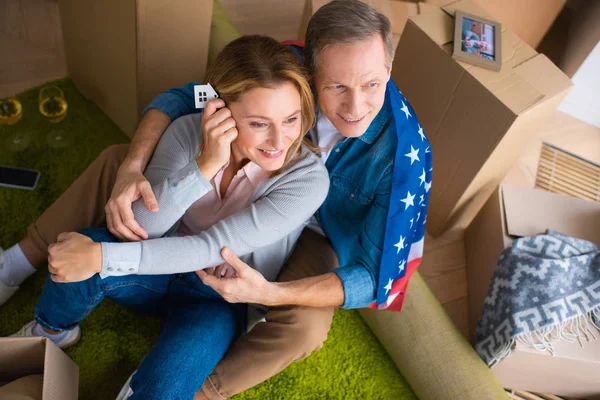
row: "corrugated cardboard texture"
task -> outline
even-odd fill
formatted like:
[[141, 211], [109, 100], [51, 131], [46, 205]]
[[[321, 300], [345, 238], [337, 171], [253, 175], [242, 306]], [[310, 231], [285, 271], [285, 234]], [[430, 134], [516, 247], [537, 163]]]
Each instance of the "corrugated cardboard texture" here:
[[600, 42], [600, 1], [587, 1], [581, 3], [583, 7], [578, 12], [569, 31], [568, 39], [568, 43], [566, 47], [564, 57], [562, 61], [561, 68], [567, 76], [572, 77], [597, 44]]
[[85, 2], [74, 0], [59, 0], [69, 75], [82, 93], [97, 104], [126, 134], [132, 135], [139, 119], [141, 110], [160, 92], [172, 87], [182, 86], [191, 81], [202, 79], [206, 66], [212, 9], [212, 0], [182, 0], [168, 3], [155, 0], [108, 0], [100, 2]]
[[409, 19], [397, 50], [392, 73], [392, 77], [414, 108], [431, 142], [434, 164], [433, 179], [428, 216], [428, 232], [433, 236], [437, 236], [450, 226], [466, 227], [519, 155], [519, 151], [535, 138], [548, 113], [554, 110], [571, 85], [569, 79], [543, 55], [539, 55], [508, 30], [503, 29], [503, 68], [497, 72], [453, 60], [451, 56], [454, 25], [453, 13], [458, 9], [480, 14], [484, 13], [477, 5], [469, 1], [460, 1], [442, 9], [436, 9]]
[[508, 234], [515, 237], [532, 236], [548, 229], [553, 229], [565, 234], [594, 242], [600, 244], [600, 204], [592, 201], [575, 198], [538, 189], [530, 189], [509, 185], [503, 185], [503, 200], [506, 217]]
[[0, 381], [9, 382], [24, 376], [43, 373], [44, 369], [45, 349], [45, 339], [41, 338], [33, 338], [25, 340], [21, 338], [0, 338]]
[[79, 371], [77, 365], [61, 350], [47, 339], [44, 366], [44, 383], [43, 388], [44, 400], [78, 400], [78, 395]]
[[37, 374], [44, 374], [43, 383], [43, 400], [78, 400], [78, 367], [68, 356], [48, 339], [39, 337], [32, 338], [0, 338], [0, 381], [12, 381], [21, 377]]
[[202, 80], [206, 69], [209, 48], [210, 26], [212, 18], [212, 0], [179, 0], [172, 2], [149, 0], [137, 0], [137, 47], [138, 99], [138, 116], [145, 106], [149, 104], [156, 95], [171, 88], [185, 85], [189, 82]]
[[135, 1], [109, 0], [98, 2], [88, 2], [76, 0], [59, 0], [65, 50], [69, 75], [83, 95], [96, 103], [126, 134], [131, 135], [136, 124], [137, 118], [136, 28]]
[[270, 36], [280, 41], [295, 39], [299, 31], [304, 7], [304, 0], [219, 0], [225, 11], [236, 28], [243, 34], [260, 34]]
[[504, 248], [509, 245], [510, 239], [506, 234], [504, 212], [502, 207], [501, 190], [497, 188], [465, 232], [465, 241], [467, 272], [467, 282], [469, 313], [469, 332], [470, 340], [474, 342], [474, 333], [483, 309], [483, 305], [494, 270], [490, 265], [495, 266]]
[[[569, 235], [600, 243], [600, 204], [540, 190], [502, 184], [493, 194], [467, 229], [465, 235], [468, 276], [469, 318], [472, 337], [482, 311], [485, 298], [498, 259], [503, 249], [510, 245], [514, 236], [531, 236], [551, 228]], [[555, 348], [557, 354], [553, 357], [517, 343], [510, 356], [492, 370], [505, 387], [592, 399], [594, 394], [600, 396], [600, 382], [597, 378], [600, 365], [600, 338], [581, 347], [577, 343], [559, 342]]]
[[[537, 47], [566, 2], [565, 0], [474, 0], [477, 5], [486, 10], [487, 14], [493, 19], [501, 23], [514, 32], [525, 42], [532, 47]], [[453, 0], [424, 0], [426, 3], [439, 6], [445, 6], [455, 1]]]
[[569, 343], [563, 340], [554, 345], [556, 352], [555, 356], [533, 350], [519, 343], [508, 358], [498, 364], [492, 371], [503, 386], [537, 392], [542, 392], [588, 400], [600, 400], [600, 380], [598, 376], [600, 369], [600, 338], [589, 342], [584, 342], [583, 348], [577, 343]]

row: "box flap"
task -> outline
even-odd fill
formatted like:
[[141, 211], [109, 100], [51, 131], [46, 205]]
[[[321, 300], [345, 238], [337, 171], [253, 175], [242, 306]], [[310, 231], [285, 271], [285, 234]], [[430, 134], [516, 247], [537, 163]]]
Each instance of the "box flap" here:
[[0, 338], [0, 381], [12, 381], [24, 376], [43, 373], [44, 369], [45, 347], [45, 338], [36, 337], [32, 338], [14, 338], [9, 337], [5, 338]]
[[[544, 56], [539, 54], [514, 34], [502, 27], [502, 70], [494, 71], [463, 62], [457, 62], [462, 67], [480, 82], [516, 115], [520, 114], [546, 100], [568, 89], [571, 85], [569, 79], [551, 62]], [[469, 0], [463, 0], [448, 5], [437, 11], [432, 11], [410, 19], [420, 28], [438, 45], [451, 55], [454, 30], [454, 14], [458, 10], [481, 16], [485, 18], [492, 18], [484, 10]]]
[[78, 385], [79, 381], [78, 366], [60, 349], [50, 340], [46, 340], [45, 347], [44, 377], [43, 390], [43, 400], [78, 400]]
[[436, 9], [429, 12], [412, 17], [409, 20], [419, 27], [433, 42], [440, 46], [453, 41], [454, 31], [454, 18], [447, 14], [441, 9]]
[[419, 6], [415, 3], [411, 3], [403, 1], [389, 1], [389, 4], [391, 12], [391, 16], [390, 20], [392, 27], [392, 31], [395, 33], [399, 33], [403, 30], [405, 25], [408, 18], [419, 14]]
[[484, 18], [494, 20], [493, 16], [488, 13], [485, 9], [481, 7], [477, 4], [470, 0], [461, 0], [442, 6], [442, 10], [443, 10], [451, 16], [454, 17], [456, 11], [460, 11], [471, 14], [483, 17]]
[[600, 203], [548, 192], [543, 190], [525, 188], [504, 184], [502, 190], [508, 235], [520, 237], [531, 236], [541, 233], [548, 229], [552, 229], [568, 235], [600, 244]]

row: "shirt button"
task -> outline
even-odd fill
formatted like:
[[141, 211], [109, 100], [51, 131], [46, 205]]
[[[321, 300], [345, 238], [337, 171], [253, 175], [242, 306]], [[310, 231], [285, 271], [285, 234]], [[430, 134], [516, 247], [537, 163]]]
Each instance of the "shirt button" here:
[[122, 268], [118, 268], [117, 271], [122, 272]]
[[108, 271], [112, 271], [115, 269], [111, 267], [108, 267], [107, 269]]
[[336, 153], [339, 153], [340, 151], [339, 147], [338, 149], [337, 147], [335, 150]]
[[189, 171], [188, 174], [188, 176], [191, 176], [195, 173], [193, 171]]
[[135, 271], [135, 268], [129, 268], [129, 271]]
[[352, 192], [350, 195], [351, 198], [354, 198], [355, 196]]
[[176, 187], [178, 183], [176, 182], [172, 184], [172, 187]]

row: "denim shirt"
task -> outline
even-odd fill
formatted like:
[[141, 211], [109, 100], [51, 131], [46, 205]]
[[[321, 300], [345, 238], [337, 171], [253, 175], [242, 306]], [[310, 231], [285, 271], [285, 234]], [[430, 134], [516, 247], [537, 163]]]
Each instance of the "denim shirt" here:
[[[338, 256], [340, 267], [333, 270], [339, 277], [343, 285], [345, 296], [343, 307], [348, 309], [366, 307], [375, 301], [378, 278], [391, 192], [392, 178], [397, 139], [389, 95], [386, 93], [384, 105], [365, 133], [357, 138], [347, 138], [336, 145], [332, 150], [326, 164], [331, 183], [328, 197], [317, 212], [317, 219], [330, 240]], [[144, 109], [144, 113], [153, 108], [160, 110], [166, 114], [173, 120], [183, 115], [201, 111], [195, 108], [193, 86], [200, 82], [192, 82], [181, 88], [171, 89], [157, 96], [149, 106]]]

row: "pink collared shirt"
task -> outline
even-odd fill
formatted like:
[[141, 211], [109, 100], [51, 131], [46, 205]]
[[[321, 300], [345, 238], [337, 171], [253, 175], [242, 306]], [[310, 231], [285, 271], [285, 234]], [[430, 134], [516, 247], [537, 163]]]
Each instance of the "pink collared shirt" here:
[[225, 194], [224, 198], [221, 198], [220, 190], [220, 186], [226, 165], [220, 170], [210, 182], [213, 188], [213, 190], [206, 194], [191, 205], [184, 214], [182, 221], [178, 229], [179, 235], [194, 235], [206, 230], [219, 221], [232, 215], [244, 208], [247, 204], [258, 184], [269, 177], [269, 173], [261, 168], [253, 162], [248, 162], [245, 166], [241, 168], [233, 178]]

